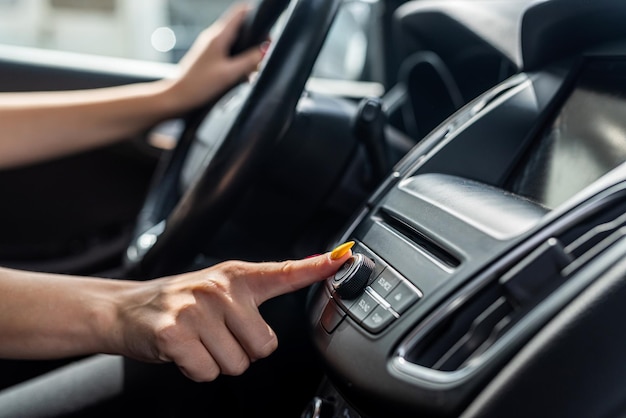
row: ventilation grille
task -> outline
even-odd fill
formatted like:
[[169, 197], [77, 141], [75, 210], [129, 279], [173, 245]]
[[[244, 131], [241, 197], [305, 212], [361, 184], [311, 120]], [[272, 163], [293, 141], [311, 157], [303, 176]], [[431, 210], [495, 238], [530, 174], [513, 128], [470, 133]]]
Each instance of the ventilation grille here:
[[478, 292], [459, 304], [440, 320], [406, 352], [405, 358], [412, 363], [440, 371], [453, 371], [461, 369], [480, 356], [529, 311], [576, 272], [626, 235], [626, 204], [612, 204], [579, 222], [565, 232], [548, 240], [502, 275], [493, 279]]
[[450, 268], [456, 268], [462, 263], [458, 258], [440, 244], [431, 239], [411, 225], [399, 215], [395, 213], [387, 208], [381, 208], [377, 215], [377, 221], [396, 233], [421, 251], [426, 253], [432, 258], [436, 259], [442, 264]]

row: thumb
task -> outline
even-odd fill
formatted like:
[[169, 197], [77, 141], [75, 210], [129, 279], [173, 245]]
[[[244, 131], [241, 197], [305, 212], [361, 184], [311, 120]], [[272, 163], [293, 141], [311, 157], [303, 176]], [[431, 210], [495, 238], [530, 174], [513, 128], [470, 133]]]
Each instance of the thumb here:
[[269, 263], [262, 263], [257, 266], [255, 277], [251, 278], [249, 285], [253, 292], [258, 306], [265, 301], [274, 297], [301, 289], [334, 275], [347, 259], [352, 255], [351, 248], [354, 242], [349, 242], [337, 247], [334, 251], [304, 259]]

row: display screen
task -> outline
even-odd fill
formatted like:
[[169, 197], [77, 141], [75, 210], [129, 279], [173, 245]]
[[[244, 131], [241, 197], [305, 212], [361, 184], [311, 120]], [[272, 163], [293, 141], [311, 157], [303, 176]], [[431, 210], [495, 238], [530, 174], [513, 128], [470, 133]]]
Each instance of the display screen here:
[[585, 63], [578, 73], [577, 77], [558, 109], [529, 149], [523, 161], [512, 177], [510, 188], [516, 193], [529, 198], [549, 208], [554, 208], [626, 160], [626, 61], [620, 60], [599, 59]]

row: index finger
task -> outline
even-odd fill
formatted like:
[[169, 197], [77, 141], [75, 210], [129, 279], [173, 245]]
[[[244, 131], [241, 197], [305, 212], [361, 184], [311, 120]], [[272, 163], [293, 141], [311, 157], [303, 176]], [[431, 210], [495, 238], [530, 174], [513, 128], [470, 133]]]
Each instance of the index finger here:
[[251, 278], [249, 285], [253, 292], [257, 306], [267, 300], [280, 295], [301, 289], [332, 276], [352, 254], [349, 248], [337, 258], [331, 257], [331, 252], [305, 259], [279, 262], [261, 263], [257, 265], [256, 274]]

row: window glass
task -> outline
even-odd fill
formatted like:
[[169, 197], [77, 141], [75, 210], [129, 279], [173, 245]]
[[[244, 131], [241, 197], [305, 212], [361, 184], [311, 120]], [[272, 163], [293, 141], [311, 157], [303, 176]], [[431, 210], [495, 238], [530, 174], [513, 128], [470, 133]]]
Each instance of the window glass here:
[[[220, 16], [235, 0], [0, 0], [0, 43], [6, 44], [164, 62], [177, 62], [189, 47], [200, 31]], [[352, 0], [345, 3], [337, 18], [314, 70], [315, 76], [343, 80], [361, 80], [371, 76], [371, 68], [367, 72], [368, 60], [372, 60], [369, 37], [372, 32], [373, 9], [377, 3], [371, 0]]]

